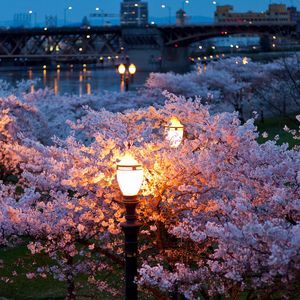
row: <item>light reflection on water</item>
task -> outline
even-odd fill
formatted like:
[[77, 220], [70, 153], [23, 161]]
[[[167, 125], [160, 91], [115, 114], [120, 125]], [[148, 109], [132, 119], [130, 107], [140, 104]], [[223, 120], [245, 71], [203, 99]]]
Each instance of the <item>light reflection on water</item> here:
[[[76, 69], [72, 68], [68, 69], [57, 68], [57, 70], [49, 69], [40, 67], [42, 68], [28, 68], [18, 69], [11, 71], [0, 71], [0, 79], [4, 80], [14, 86], [15, 86], [17, 81], [24, 80], [39, 80], [36, 86], [31, 86], [31, 92], [33, 92], [37, 89], [46, 87], [52, 89], [56, 95], [62, 95], [66, 93], [80, 95], [96, 93], [106, 90], [111, 91], [124, 91], [124, 82], [120, 82], [120, 78], [115, 69], [91, 69], [84, 67], [81, 69]], [[133, 82], [129, 85], [129, 90], [135, 90], [143, 85], [148, 77], [149, 73], [145, 72], [137, 72]]]

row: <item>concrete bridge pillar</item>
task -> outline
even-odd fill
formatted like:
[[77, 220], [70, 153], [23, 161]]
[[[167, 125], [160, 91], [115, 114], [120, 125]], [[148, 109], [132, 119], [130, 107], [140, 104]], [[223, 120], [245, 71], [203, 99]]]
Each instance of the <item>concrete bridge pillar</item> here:
[[124, 46], [126, 50], [126, 55], [129, 56], [131, 62], [135, 64], [139, 70], [150, 71], [154, 72], [167, 71], [184, 72], [189, 70], [188, 51], [188, 47], [176, 47], [174, 46], [166, 47], [163, 38], [162, 33], [156, 28], [122, 28], [122, 37], [124, 42]]
[[147, 48], [141, 49], [129, 49], [126, 53], [129, 57], [131, 62], [132, 62], [136, 65], [138, 69], [143, 71], [158, 72], [174, 71], [175, 72], [186, 72], [190, 70], [190, 64], [188, 58], [189, 54], [188, 47], [182, 47], [178, 48], [172, 47], [163, 47], [160, 49], [151, 49]]
[[173, 47], [163, 47], [162, 50], [162, 58], [161, 71], [169, 71], [171, 70], [177, 72], [186, 72], [190, 70], [190, 65], [188, 57], [189, 57], [189, 51], [188, 47], [177, 47], [171, 46]]

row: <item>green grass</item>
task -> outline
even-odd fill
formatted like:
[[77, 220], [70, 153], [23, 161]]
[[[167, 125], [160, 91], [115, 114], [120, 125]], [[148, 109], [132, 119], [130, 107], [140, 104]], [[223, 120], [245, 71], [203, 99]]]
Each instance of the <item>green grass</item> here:
[[[25, 245], [30, 241], [24, 240], [24, 244], [11, 248], [0, 248], [0, 260], [4, 262], [0, 264], [0, 299], [11, 300], [65, 300], [67, 295], [67, 288], [66, 283], [56, 280], [50, 275], [46, 278], [39, 277], [32, 279], [26, 278], [26, 273], [34, 272], [40, 266], [44, 266], [51, 265], [51, 261], [48, 256], [42, 254], [32, 255]], [[98, 280], [107, 280], [110, 286], [120, 291], [121, 296], [113, 296], [107, 292], [98, 290], [87, 282], [87, 276], [83, 275], [77, 276], [75, 280], [76, 284], [76, 299], [81, 300], [123, 300], [124, 296], [122, 292], [124, 288], [123, 270], [117, 267], [112, 271], [104, 271], [96, 276]], [[151, 294], [147, 295], [141, 291], [139, 294], [139, 300], [155, 300]], [[9, 278], [9, 282], [4, 281]]]
[[[54, 282], [50, 278], [31, 280], [27, 279], [26, 274], [35, 270], [38, 265], [42, 265], [46, 263], [47, 259], [40, 256], [32, 257], [30, 253], [24, 246], [13, 248], [3, 248], [0, 252], [0, 256], [3, 261], [3, 266], [0, 270], [1, 281], [0, 282], [0, 295], [5, 298], [18, 300], [19, 299], [63, 299], [65, 295], [65, 287], [63, 283], [59, 282]], [[6, 283], [5, 281], [6, 277], [13, 281]], [[16, 275], [12, 274], [16, 271]]]
[[[279, 136], [278, 144], [288, 143], [290, 147], [291, 148], [296, 145], [300, 145], [300, 141], [298, 140], [293, 139], [291, 134], [283, 130], [283, 129], [285, 125], [291, 129], [295, 129], [298, 130], [299, 128], [300, 123], [295, 119], [296, 115], [292, 115], [294, 116], [284, 117], [277, 117], [266, 119], [263, 123], [261, 122], [257, 122], [256, 124], [260, 133], [258, 140], [259, 143], [263, 143], [267, 141], [268, 140], [273, 140], [276, 135], [280, 135]], [[268, 132], [268, 138], [263, 138], [261, 134], [264, 132]]]
[[[39, 266], [44, 266], [51, 263], [48, 257], [44, 255], [32, 255], [24, 244], [14, 248], [2, 248], [0, 251], [0, 258], [3, 262], [3, 267], [0, 268], [0, 300], [2, 296], [6, 299], [21, 300], [44, 300], [49, 299], [62, 300], [66, 298], [66, 284], [50, 277], [44, 278], [39, 277], [31, 280], [26, 277], [26, 273], [34, 272]], [[112, 296], [107, 293], [99, 291], [88, 285], [85, 277], [83, 276], [76, 279], [77, 284], [81, 284], [81, 288], [77, 290], [78, 299], [99, 299], [104, 300], [112, 299]], [[115, 280], [114, 287], [119, 287], [121, 285], [119, 280]], [[123, 299], [118, 297], [114, 297], [115, 300]], [[10, 282], [5, 282], [7, 278]]]

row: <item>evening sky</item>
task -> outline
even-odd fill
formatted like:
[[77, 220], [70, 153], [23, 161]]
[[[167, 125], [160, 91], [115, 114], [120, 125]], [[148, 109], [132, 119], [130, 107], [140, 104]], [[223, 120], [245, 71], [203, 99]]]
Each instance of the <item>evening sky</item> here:
[[[1, 4], [0, 17], [0, 21], [12, 20], [15, 13], [23, 13], [31, 10], [36, 13], [36, 17], [38, 22], [44, 21], [45, 15], [57, 15], [59, 20], [63, 20], [64, 16], [64, 11], [68, 6], [72, 6], [72, 11], [68, 11], [67, 14], [68, 21], [77, 22], [81, 21], [84, 16], [89, 16], [98, 7], [107, 13], [119, 13], [121, 0], [0, 0]], [[230, 4], [234, 5], [236, 11], [265, 11], [270, 1], [268, 0], [220, 0], [217, 2], [219, 5]], [[215, 9], [215, 4], [210, 0], [190, 0], [190, 4], [185, 6], [188, 15], [201, 16], [209, 17], [213, 18], [213, 13]], [[152, 16], [157, 18], [167, 17], [168, 11], [160, 7], [162, 3], [169, 5], [172, 9], [172, 14], [181, 7], [183, 0], [148, 0], [150, 20]], [[283, 3], [288, 5], [292, 4], [300, 8], [300, 0], [287, 0], [283, 1], [279, 0], [271, 2]]]

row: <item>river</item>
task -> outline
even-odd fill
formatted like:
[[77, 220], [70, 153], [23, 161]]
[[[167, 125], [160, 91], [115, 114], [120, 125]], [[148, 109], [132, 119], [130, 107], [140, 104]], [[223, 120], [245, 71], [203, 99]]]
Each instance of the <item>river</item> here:
[[[6, 70], [0, 70], [0, 79], [4, 80], [14, 86], [15, 86], [18, 81], [25, 80], [39, 80], [34, 88], [48, 88], [53, 90], [56, 95], [71, 94], [82, 95], [87, 94], [98, 93], [105, 90], [110, 91], [124, 91], [124, 83], [122, 84], [119, 75], [115, 69], [87, 68], [83, 67], [81, 68], [67, 69], [49, 70], [41, 68], [26, 68]], [[144, 72], [137, 72], [134, 77], [130, 82], [129, 86], [129, 90], [135, 90], [138, 88], [143, 86], [150, 73]]]

